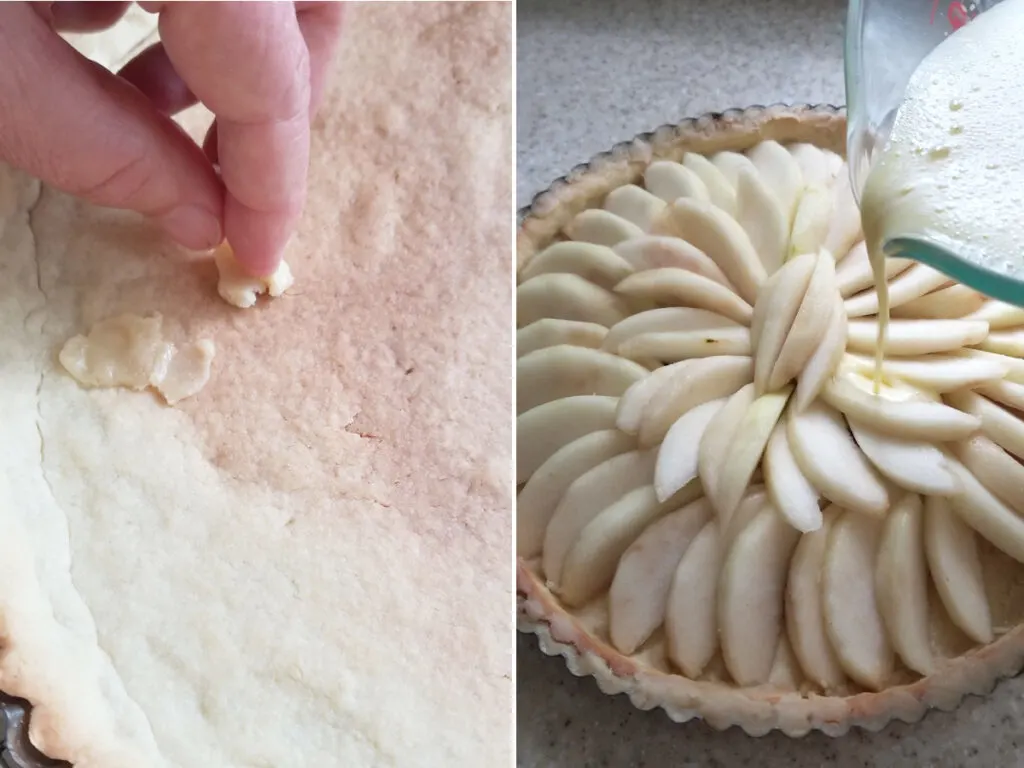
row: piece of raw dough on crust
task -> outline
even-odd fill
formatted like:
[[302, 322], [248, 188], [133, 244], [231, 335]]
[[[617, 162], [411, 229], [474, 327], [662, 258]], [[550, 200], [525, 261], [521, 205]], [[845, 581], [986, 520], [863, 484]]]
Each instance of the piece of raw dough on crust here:
[[235, 258], [232, 249], [226, 243], [214, 250], [213, 256], [218, 272], [218, 293], [223, 300], [235, 307], [244, 309], [254, 307], [259, 296], [266, 295], [272, 298], [279, 298], [295, 283], [287, 261], [281, 260], [276, 269], [270, 276], [256, 277], [246, 272]]
[[[48, 189], [26, 223], [27, 202], [7, 223], [0, 247], [0, 395], [6, 407], [0, 443], [0, 688], [34, 703], [31, 737], [45, 752], [84, 768], [150, 768], [206, 766], [502, 765], [510, 761], [513, 682], [511, 402], [512, 303], [508, 213], [512, 208], [512, 8], [507, 4], [372, 4], [351, 9], [346, 37], [315, 130], [309, 204], [289, 254], [302, 280], [294, 295], [241, 314], [216, 297], [216, 270], [208, 258], [187, 258], [131, 214], [89, 208]], [[216, 339], [217, 363], [207, 387], [172, 410], [147, 393], [81, 388], [55, 364], [62, 341], [116, 312], [155, 312], [182, 337]]]

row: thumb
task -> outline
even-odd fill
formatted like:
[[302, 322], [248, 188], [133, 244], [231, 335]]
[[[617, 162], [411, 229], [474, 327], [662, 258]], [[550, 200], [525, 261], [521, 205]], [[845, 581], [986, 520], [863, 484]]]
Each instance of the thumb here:
[[1, 3], [0, 8], [0, 157], [58, 188], [99, 205], [135, 210], [156, 220], [175, 239], [190, 249], [210, 249], [222, 240], [223, 189], [211, 165], [197, 145], [171, 120], [156, 111], [147, 99], [126, 82], [81, 56], [24, 3]]

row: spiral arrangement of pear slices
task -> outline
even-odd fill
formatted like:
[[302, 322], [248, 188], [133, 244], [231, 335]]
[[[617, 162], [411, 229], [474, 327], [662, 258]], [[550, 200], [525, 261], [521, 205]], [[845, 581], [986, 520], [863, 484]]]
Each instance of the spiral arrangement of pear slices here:
[[763, 141], [747, 151], [651, 162], [640, 184], [618, 187], [597, 207], [575, 215], [561, 239], [533, 256], [520, 270], [518, 293], [518, 551], [569, 611], [594, 603], [607, 611], [606, 640], [627, 656], [659, 642], [673, 671], [691, 678], [706, 676], [714, 658], [736, 686], [772, 684], [828, 693], [886, 687], [895, 674], [930, 675], [943, 661], [930, 639], [929, 614], [941, 610], [970, 644], [986, 644], [996, 636], [978, 551], [978, 535], [1017, 561], [1024, 560], [1024, 310], [987, 299], [926, 266], [893, 258], [886, 267], [892, 313], [880, 392], [873, 389], [878, 300], [843, 159], [812, 145]]

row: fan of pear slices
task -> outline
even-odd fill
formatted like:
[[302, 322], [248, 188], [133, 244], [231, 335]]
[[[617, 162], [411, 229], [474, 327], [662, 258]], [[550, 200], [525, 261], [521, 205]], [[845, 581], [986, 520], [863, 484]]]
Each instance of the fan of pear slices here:
[[811, 144], [764, 140], [749, 149], [650, 161], [637, 182], [616, 187], [596, 206], [577, 213], [554, 241], [520, 264], [518, 292], [517, 549], [521, 564], [556, 604], [603, 647], [672, 675], [744, 688], [763, 686], [804, 695], [846, 696], [918, 681], [997, 639], [1020, 621], [998, 591], [1002, 581], [1024, 582], [1024, 465], [1024, 310], [985, 298], [926, 266], [894, 258], [885, 264], [893, 312], [879, 390], [874, 387], [878, 300], [845, 163], [839, 155]]

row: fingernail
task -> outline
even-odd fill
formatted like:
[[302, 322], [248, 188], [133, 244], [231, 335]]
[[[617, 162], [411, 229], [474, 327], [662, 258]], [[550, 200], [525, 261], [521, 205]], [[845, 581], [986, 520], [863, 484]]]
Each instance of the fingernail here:
[[182, 205], [159, 218], [160, 225], [168, 234], [185, 247], [195, 250], [206, 250], [217, 246], [223, 241], [223, 235], [219, 219], [208, 210], [197, 205]]

